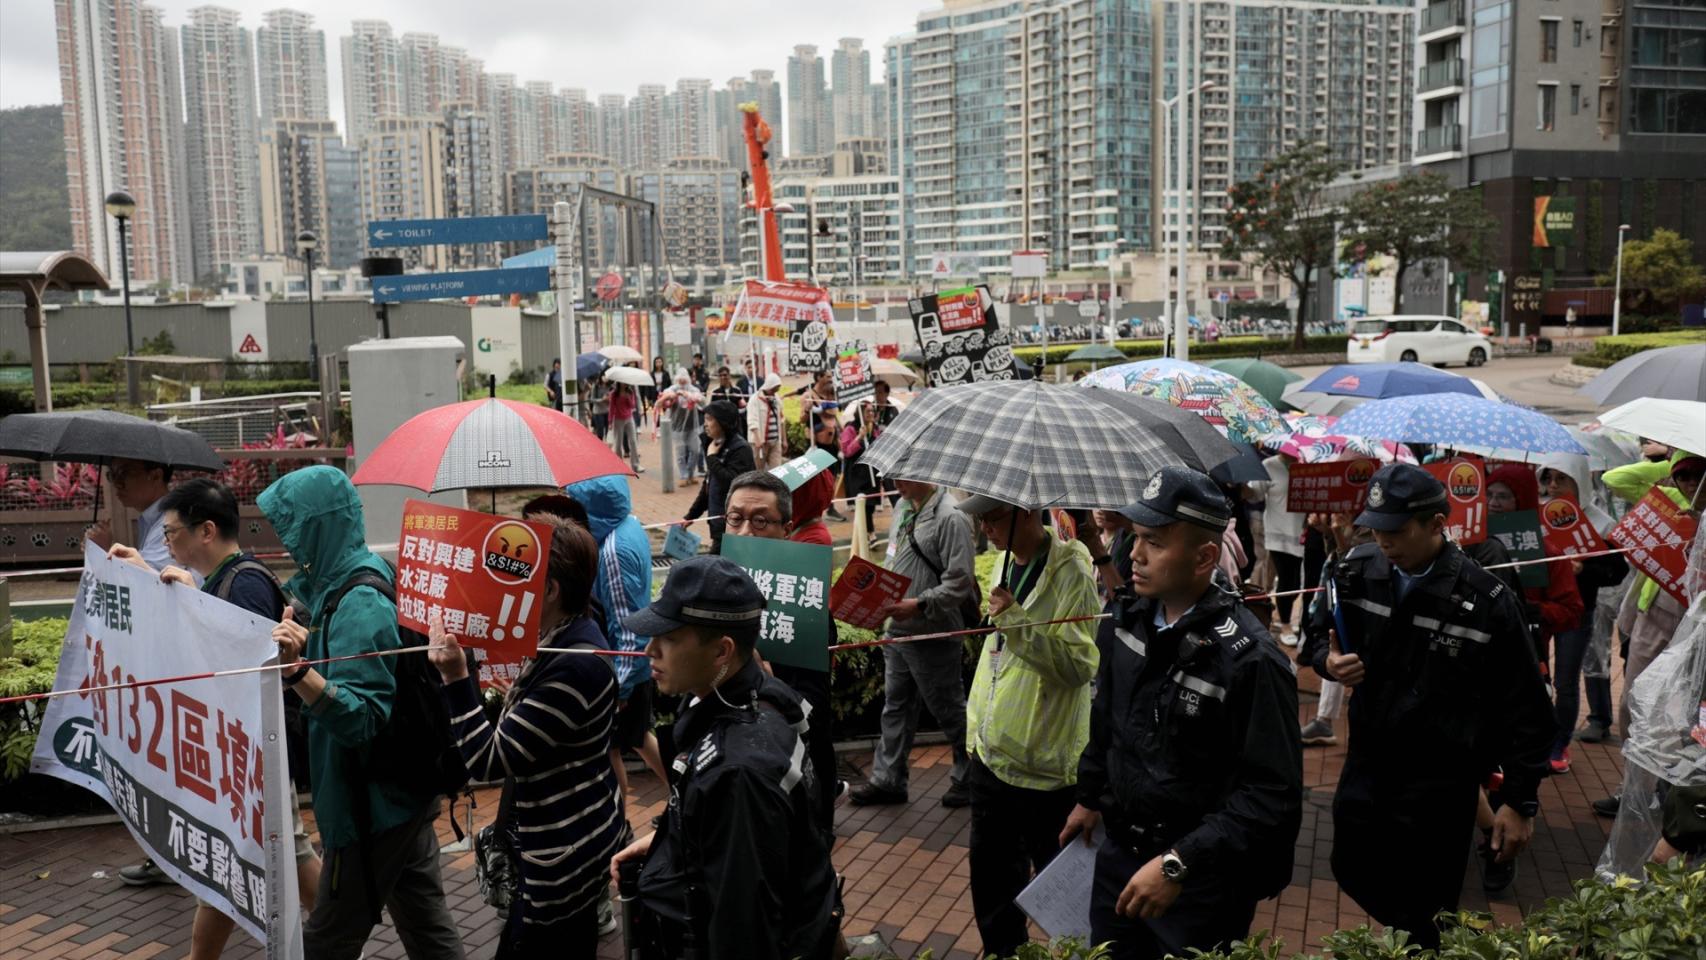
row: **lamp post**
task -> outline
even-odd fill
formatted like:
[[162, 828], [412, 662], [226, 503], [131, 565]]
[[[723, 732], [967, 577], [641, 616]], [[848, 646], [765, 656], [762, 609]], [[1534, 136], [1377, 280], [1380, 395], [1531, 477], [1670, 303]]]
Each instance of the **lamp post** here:
[[[1170, 174], [1175, 177], [1177, 224], [1175, 235], [1176, 261], [1172, 272], [1177, 288], [1177, 310], [1172, 311], [1173, 302], [1168, 296], [1164, 284], [1163, 343], [1169, 341], [1168, 332], [1173, 330], [1179, 345], [1188, 338], [1188, 315], [1185, 303], [1185, 284], [1186, 270], [1184, 236], [1186, 214], [1185, 167], [1187, 163], [1187, 148], [1185, 132], [1185, 112], [1191, 95], [1216, 87], [1216, 80], [1206, 80], [1195, 87], [1165, 99], [1157, 98], [1156, 103], [1160, 110], [1162, 137], [1161, 155], [1163, 168], [1161, 181], [1163, 197]], [[1180, 129], [1180, 140], [1177, 163], [1170, 166], [1169, 138], [1170, 130], [1165, 114], [1177, 106], [1178, 111], [1177, 121]], [[1188, 351], [1188, 346], [1175, 346], [1174, 356], [1180, 348]], [[1180, 40], [1186, 39], [1181, 25]], [[1176, 328], [1172, 319], [1175, 311], [1177, 315]]]
[[1612, 320], [1612, 336], [1618, 335], [1620, 327], [1621, 286], [1621, 272], [1624, 240], [1625, 234], [1632, 228], [1627, 223], [1618, 226], [1618, 242], [1617, 249]]
[[1116, 237], [1109, 252], [1108, 263], [1108, 282], [1109, 286], [1107, 302], [1109, 343], [1114, 343], [1114, 329], [1117, 324], [1115, 296], [1117, 287], [1115, 272], [1116, 268], [1116, 260], [1120, 246], [1127, 241], [1125, 237]]
[[313, 284], [315, 257], [318, 244], [317, 234], [305, 229], [296, 236], [296, 244], [306, 260], [306, 272], [310, 335], [309, 346], [310, 379], [317, 384], [320, 382], [319, 359], [316, 333]]
[[133, 407], [140, 406], [139, 384], [133, 359], [135, 352], [128, 269], [127, 226], [136, 209], [136, 201], [128, 192], [120, 190], [109, 194], [105, 201], [105, 210], [118, 221], [124, 317], [126, 332], [126, 357], [124, 361], [128, 404]]

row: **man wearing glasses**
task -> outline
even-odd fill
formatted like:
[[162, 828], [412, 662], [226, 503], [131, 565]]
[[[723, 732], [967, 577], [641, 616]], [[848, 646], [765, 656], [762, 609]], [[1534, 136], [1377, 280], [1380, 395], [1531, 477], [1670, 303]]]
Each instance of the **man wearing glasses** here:
[[[137, 513], [137, 536], [132, 542], [142, 559], [155, 569], [162, 569], [172, 564], [165, 528], [163, 502], [170, 486], [172, 471], [170, 466], [125, 458], [115, 458], [107, 465], [106, 478], [115, 498], [130, 511]], [[123, 542], [129, 538], [115, 538], [110, 519], [103, 519], [87, 530], [87, 538], [102, 550], [110, 550], [116, 542]]]

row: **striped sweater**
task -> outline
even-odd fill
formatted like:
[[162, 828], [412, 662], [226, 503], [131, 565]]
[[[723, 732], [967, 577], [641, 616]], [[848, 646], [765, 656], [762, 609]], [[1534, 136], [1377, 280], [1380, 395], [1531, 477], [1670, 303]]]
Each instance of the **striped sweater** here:
[[[474, 780], [510, 779], [513, 833], [520, 856], [522, 922], [531, 925], [549, 924], [593, 906], [607, 892], [609, 860], [617, 849], [624, 825], [615, 777], [608, 755], [618, 687], [614, 672], [605, 657], [576, 654], [543, 654], [525, 667], [496, 727], [486, 719], [474, 677], [446, 686], [454, 735]], [[584, 643], [608, 650], [604, 636], [592, 619], [582, 616], [541, 639], [540, 646], [563, 648]]]

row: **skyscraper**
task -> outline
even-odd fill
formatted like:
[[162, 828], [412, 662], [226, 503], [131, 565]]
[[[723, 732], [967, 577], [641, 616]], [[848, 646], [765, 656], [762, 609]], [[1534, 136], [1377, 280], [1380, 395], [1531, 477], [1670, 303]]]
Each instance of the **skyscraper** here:
[[806, 156], [828, 153], [833, 147], [833, 120], [826, 90], [824, 64], [814, 45], [797, 45], [787, 64], [787, 137], [786, 151], [789, 156]]
[[259, 84], [259, 118], [263, 126], [274, 120], [321, 120], [330, 118], [327, 67], [324, 31], [315, 28], [313, 15], [289, 9], [277, 9], [263, 13], [263, 25], [256, 30], [256, 62]]
[[559, 146], [553, 153], [596, 153], [597, 128], [597, 107], [589, 101], [585, 89], [568, 88], [559, 91], [558, 95], [566, 120], [559, 123]]
[[183, 119], [176, 31], [164, 26], [158, 8], [131, 0], [55, 0], [72, 236], [75, 248], [88, 254], [116, 285], [120, 274], [118, 225], [104, 210], [105, 197], [114, 190], [126, 189], [138, 203], [127, 228], [131, 280], [142, 283], [191, 279], [191, 257], [182, 135]]
[[772, 141], [773, 153], [779, 157], [783, 154], [783, 136], [785, 132], [782, 85], [775, 79], [775, 70], [755, 69], [750, 72], [750, 91], [749, 100], [758, 103], [760, 110], [760, 115], [773, 129], [776, 138]]
[[240, 23], [238, 11], [205, 5], [190, 11], [190, 23], [181, 29], [184, 74], [186, 151], [190, 192], [193, 270], [197, 278], [217, 272], [222, 265], [260, 252], [259, 188], [256, 161], [256, 82], [250, 34]]
[[831, 59], [831, 80], [832, 124], [835, 141], [874, 135], [872, 119], [871, 57], [860, 38], [842, 38]]
[[401, 50], [388, 22], [376, 20], [356, 20], [351, 23], [352, 34], [341, 38], [342, 83], [344, 92], [346, 129], [352, 144], [362, 143], [378, 118], [406, 115], [408, 110], [403, 81]]
[[[446, 132], [444, 121], [434, 118], [382, 117], [371, 122], [360, 146], [361, 205], [363, 221], [440, 218], [447, 216], [444, 165]], [[448, 263], [448, 247], [428, 246], [397, 249], [395, 253], [403, 258], [407, 266], [442, 270]]]
[[593, 153], [614, 163], [617, 167], [626, 168], [632, 164], [629, 149], [627, 98], [620, 94], [601, 94], [598, 99], [597, 114], [597, 135]]
[[676, 91], [672, 95], [665, 140], [670, 148], [664, 158], [665, 163], [680, 158], [709, 158], [719, 156], [717, 135], [718, 119], [711, 81], [706, 79], [682, 79], [677, 82]]
[[663, 164], [666, 88], [660, 84], [641, 84], [636, 95], [627, 102], [627, 125], [626, 168], [631, 169], [655, 169]]
[[295, 237], [303, 230], [315, 231], [322, 243], [318, 262], [331, 269], [349, 268], [358, 262], [366, 240], [361, 208], [359, 151], [344, 144], [333, 121], [323, 120], [277, 120], [260, 131], [258, 156], [260, 204], [261, 254], [297, 256]]
[[[454, 218], [492, 216], [506, 213], [506, 175], [498, 160], [498, 142], [490, 116], [470, 103], [450, 103], [445, 107], [444, 182], [445, 215]], [[465, 268], [497, 265], [496, 248], [490, 244], [450, 248], [449, 266]]]

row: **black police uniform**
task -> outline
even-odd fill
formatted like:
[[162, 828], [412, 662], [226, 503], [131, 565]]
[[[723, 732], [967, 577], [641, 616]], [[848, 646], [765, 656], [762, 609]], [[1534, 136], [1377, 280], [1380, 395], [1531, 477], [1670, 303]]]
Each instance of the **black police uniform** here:
[[[1301, 820], [1302, 764], [1295, 671], [1256, 616], [1216, 576], [1216, 581], [1174, 625], [1157, 627], [1158, 600], [1139, 598], [1128, 586], [1111, 599], [1097, 638], [1100, 656], [1091, 719], [1091, 738], [1078, 767], [1078, 803], [1102, 813], [1107, 837], [1097, 854], [1091, 906], [1092, 942], [1113, 941], [1115, 958], [1150, 958], [1222, 946], [1247, 935], [1258, 900], [1277, 893], [1289, 882]], [[1206, 476], [1168, 467], [1145, 500], [1121, 512], [1147, 527], [1194, 508], [1223, 526], [1227, 507]], [[1162, 917], [1152, 920], [1120, 918], [1114, 908], [1126, 883], [1145, 863], [1172, 850], [1186, 869], [1181, 895]], [[1198, 477], [1206, 490], [1180, 489]]]
[[[1378, 922], [1410, 931], [1414, 942], [1437, 946], [1436, 913], [1457, 907], [1469, 855], [1478, 790], [1493, 770], [1503, 770], [1501, 801], [1533, 816], [1539, 782], [1547, 773], [1554, 728], [1551, 705], [1539, 673], [1520, 600], [1502, 580], [1477, 565], [1449, 540], [1430, 568], [1398, 599], [1399, 576], [1375, 544], [1362, 544], [1349, 551], [1333, 570], [1344, 651], [1360, 656], [1366, 674], [1349, 699], [1349, 746], [1334, 803], [1333, 871], [1341, 887]], [[1444, 488], [1418, 467], [1399, 465], [1382, 469], [1371, 479], [1369, 506], [1356, 523], [1391, 529], [1422, 507], [1444, 513]], [[1325, 678], [1334, 609], [1323, 603], [1315, 611], [1303, 657]]]
[[655, 922], [655, 958], [818, 960], [829, 957], [838, 939], [836, 880], [830, 860], [829, 837], [819, 828], [812, 799], [818, 787], [800, 735], [807, 725], [799, 696], [749, 661], [738, 673], [684, 712], [673, 728], [679, 751], [670, 768], [670, 798], [640, 877], [640, 901]]

